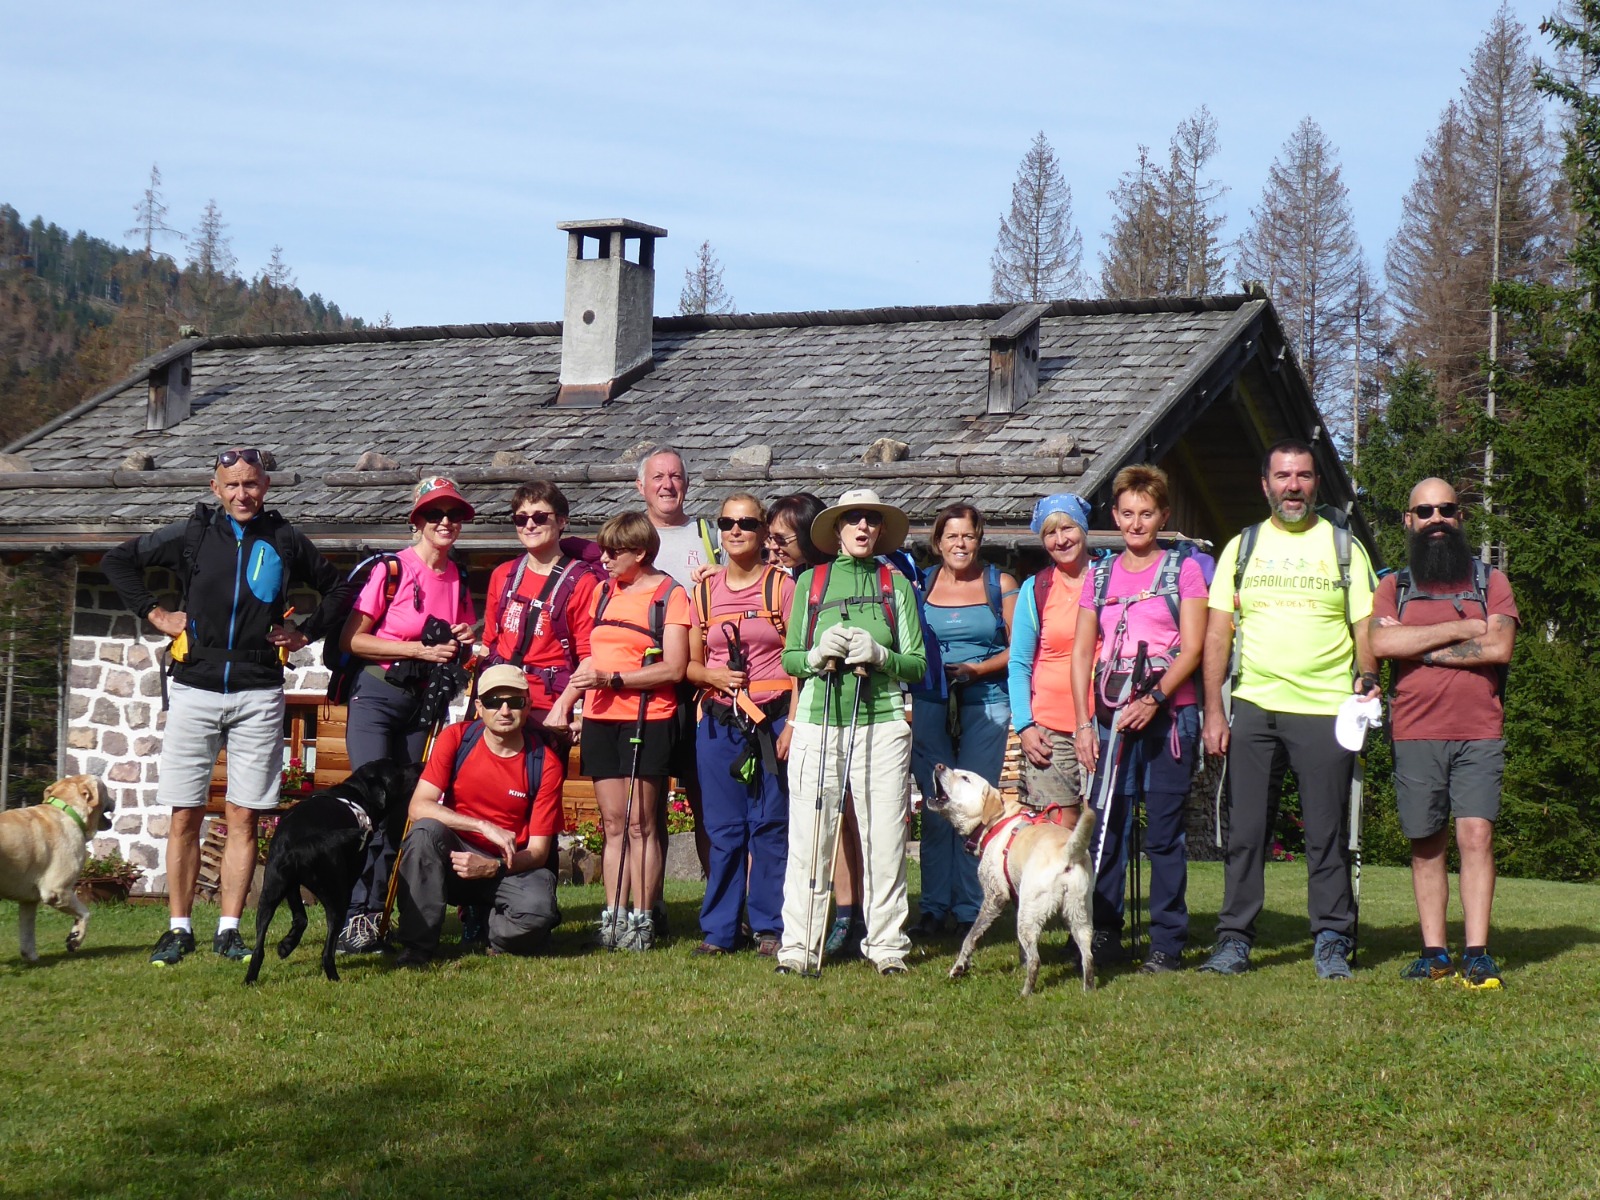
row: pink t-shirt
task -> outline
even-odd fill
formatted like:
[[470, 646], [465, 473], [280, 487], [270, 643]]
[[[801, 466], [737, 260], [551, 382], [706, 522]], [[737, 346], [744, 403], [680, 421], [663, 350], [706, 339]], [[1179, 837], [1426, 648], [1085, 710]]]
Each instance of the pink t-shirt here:
[[[749, 586], [736, 591], [728, 588], [725, 570], [709, 577], [710, 614], [699, 613], [699, 588], [695, 589], [696, 621], [711, 619], [705, 642], [704, 664], [711, 668], [727, 667], [728, 641], [721, 628], [726, 625], [737, 627], [748, 661], [748, 673], [751, 681], [787, 680], [781, 663], [783, 640], [772, 621], [763, 615], [763, 585], [761, 576]], [[782, 620], [790, 612], [794, 589], [793, 580], [780, 571], [777, 612]], [[784, 688], [768, 686], [752, 689], [751, 699], [761, 702], [781, 694]], [[715, 619], [723, 617], [735, 618], [727, 621]]]
[[[440, 572], [426, 566], [414, 549], [408, 547], [397, 554], [401, 569], [398, 587], [386, 611], [383, 602], [386, 573], [381, 564], [373, 569], [354, 605], [354, 610], [375, 619], [383, 612], [371, 634], [381, 639], [395, 641], [419, 641], [428, 615], [439, 616], [451, 625], [476, 622], [475, 610], [470, 595], [461, 588], [456, 564], [447, 561]], [[386, 669], [393, 662], [381, 662]]]
[[[1144, 641], [1151, 656], [1176, 657], [1180, 631], [1165, 596], [1150, 596], [1124, 604], [1114, 603], [1116, 599], [1142, 596], [1154, 590], [1161, 562], [1159, 558], [1146, 569], [1135, 573], [1125, 569], [1120, 554], [1113, 560], [1107, 594], [1108, 601], [1098, 614], [1101, 642], [1100, 660], [1105, 663], [1117, 652], [1115, 632], [1126, 612], [1127, 624], [1121, 640], [1120, 657], [1132, 660], [1139, 642]], [[1179, 600], [1206, 599], [1209, 590], [1198, 562], [1191, 557], [1184, 560], [1180, 568], [1178, 586]], [[1195, 687], [1192, 674], [1171, 697], [1173, 707], [1196, 704]], [[1095, 608], [1095, 592], [1092, 572], [1087, 572], [1080, 603], [1083, 608]]]

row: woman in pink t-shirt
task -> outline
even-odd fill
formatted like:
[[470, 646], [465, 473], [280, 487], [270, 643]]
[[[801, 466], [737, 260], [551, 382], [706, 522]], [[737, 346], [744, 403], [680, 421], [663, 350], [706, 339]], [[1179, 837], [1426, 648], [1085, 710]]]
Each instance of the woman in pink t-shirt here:
[[[1142, 465], [1124, 468], [1113, 480], [1113, 516], [1125, 546], [1116, 558], [1097, 562], [1084, 584], [1072, 661], [1072, 689], [1080, 712], [1094, 714], [1097, 737], [1081, 736], [1076, 741], [1077, 758], [1085, 771], [1096, 771], [1089, 795], [1098, 806], [1104, 771], [1114, 771], [1110, 812], [1097, 812], [1104, 845], [1094, 904], [1094, 956], [1098, 964], [1122, 958], [1125, 841], [1137, 803], [1143, 802], [1146, 814], [1145, 852], [1151, 863], [1149, 902], [1151, 947], [1140, 971], [1158, 973], [1179, 969], [1187, 939], [1186, 858], [1183, 816], [1199, 738], [1199, 711], [1193, 679], [1200, 661], [1205, 629], [1208, 581], [1197, 556], [1163, 548], [1156, 541], [1170, 514], [1168, 479], [1160, 468]], [[1149, 671], [1137, 695], [1125, 698], [1123, 687], [1142, 643], [1148, 656]], [[1104, 756], [1114, 720], [1122, 732], [1115, 764]]]
[[[472, 641], [476, 613], [463, 573], [448, 554], [475, 511], [450, 479], [435, 475], [416, 484], [409, 519], [416, 541], [396, 555], [400, 570], [389, 598], [389, 572], [382, 561], [373, 568], [353, 607], [342, 634], [342, 648], [363, 661], [352, 684], [345, 741], [353, 770], [379, 758], [408, 764], [422, 760], [427, 733], [420, 715], [424, 664], [448, 662]], [[377, 927], [396, 850], [383, 836], [375, 836], [369, 846], [367, 863], [355, 890], [340, 947], [349, 954], [378, 949]], [[427, 618], [437, 616], [450, 626], [453, 639], [437, 645], [425, 645], [420, 641]]]
[[700, 707], [695, 736], [696, 759], [702, 792], [702, 814], [710, 845], [708, 876], [700, 920], [703, 938], [695, 953], [718, 956], [738, 948], [741, 906], [745, 906], [760, 954], [774, 955], [780, 942], [784, 877], [788, 855], [788, 791], [784, 765], [790, 738], [788, 722], [794, 683], [781, 667], [785, 623], [796, 586], [786, 570], [761, 562], [768, 527], [761, 501], [748, 493], [737, 493], [724, 500], [717, 522], [726, 567], [702, 579], [693, 590], [696, 624], [691, 630], [688, 678], [699, 689]]

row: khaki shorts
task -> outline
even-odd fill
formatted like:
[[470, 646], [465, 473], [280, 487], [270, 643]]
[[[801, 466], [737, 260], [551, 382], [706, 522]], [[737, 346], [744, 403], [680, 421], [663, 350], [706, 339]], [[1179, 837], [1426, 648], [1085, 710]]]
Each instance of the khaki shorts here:
[[1032, 807], [1040, 810], [1051, 805], [1066, 807], [1077, 806], [1081, 801], [1081, 777], [1073, 737], [1041, 726], [1035, 726], [1048, 736], [1053, 758], [1048, 768], [1035, 767], [1024, 753], [1022, 763], [1022, 801]]

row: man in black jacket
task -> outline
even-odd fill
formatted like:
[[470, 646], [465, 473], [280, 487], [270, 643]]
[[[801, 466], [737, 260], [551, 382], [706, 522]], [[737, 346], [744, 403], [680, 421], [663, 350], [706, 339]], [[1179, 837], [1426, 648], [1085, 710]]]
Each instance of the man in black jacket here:
[[[150, 962], [170, 966], [195, 949], [191, 913], [199, 866], [199, 836], [218, 748], [228, 748], [227, 836], [220, 881], [221, 918], [212, 949], [229, 959], [245, 959], [249, 953], [237, 929], [255, 864], [257, 813], [277, 807], [283, 758], [284, 658], [331, 630], [341, 605], [340, 573], [276, 512], [263, 511], [270, 461], [252, 447], [220, 452], [210, 487], [221, 507], [198, 506], [191, 516], [119, 545], [105, 555], [101, 567], [128, 609], [174, 640], [169, 704], [159, 771], [158, 801], [172, 808], [166, 859], [171, 926], [158, 942]], [[285, 598], [292, 581], [310, 586], [324, 597], [317, 611], [298, 628], [285, 622]], [[164, 609], [149, 590], [143, 573], [150, 567], [166, 568], [177, 576], [182, 612]]]

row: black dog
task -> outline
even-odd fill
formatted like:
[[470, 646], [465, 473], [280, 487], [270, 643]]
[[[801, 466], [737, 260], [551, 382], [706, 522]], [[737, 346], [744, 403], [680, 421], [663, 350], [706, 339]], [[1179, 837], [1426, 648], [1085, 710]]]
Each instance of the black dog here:
[[269, 849], [256, 916], [256, 944], [244, 982], [255, 983], [263, 960], [267, 933], [280, 902], [290, 905], [293, 925], [277, 946], [279, 958], [287, 958], [299, 944], [308, 924], [300, 888], [310, 890], [324, 907], [328, 932], [321, 963], [328, 979], [336, 982], [335, 949], [370, 840], [388, 828], [396, 845], [422, 767], [416, 765], [403, 766], [385, 759], [364, 765], [343, 782], [313, 794], [290, 809], [281, 819]]

